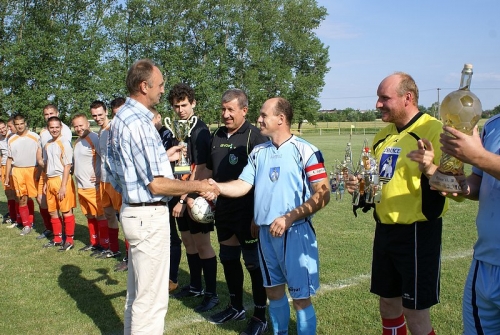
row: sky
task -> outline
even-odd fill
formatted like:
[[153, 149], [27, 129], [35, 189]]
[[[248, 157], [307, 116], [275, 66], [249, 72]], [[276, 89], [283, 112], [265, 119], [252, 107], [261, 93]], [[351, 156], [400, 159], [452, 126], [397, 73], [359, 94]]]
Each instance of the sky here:
[[482, 103], [483, 110], [491, 110], [500, 104], [500, 0], [430, 0], [408, 1], [386, 0], [317, 0], [318, 4], [326, 8], [329, 14], [316, 32], [324, 45], [329, 47], [329, 72], [325, 77], [325, 85], [319, 99], [323, 109], [338, 109], [351, 108], [363, 110], [374, 109], [377, 97], [376, 90], [381, 80], [396, 71], [406, 72], [414, 78], [420, 91], [419, 104], [429, 108], [439, 98], [440, 103], [448, 93], [458, 89], [462, 68], [465, 63], [472, 63], [474, 73], [472, 77], [471, 91], [476, 94]]

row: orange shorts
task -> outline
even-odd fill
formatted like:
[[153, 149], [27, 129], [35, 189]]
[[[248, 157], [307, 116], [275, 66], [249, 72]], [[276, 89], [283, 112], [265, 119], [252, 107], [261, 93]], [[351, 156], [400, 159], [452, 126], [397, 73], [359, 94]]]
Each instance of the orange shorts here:
[[88, 215], [99, 216], [104, 215], [102, 204], [100, 197], [100, 193], [98, 189], [94, 188], [89, 188], [85, 189], [79, 188], [78, 191], [78, 197], [81, 211], [85, 215], [90, 214]]
[[4, 182], [6, 174], [6, 165], [2, 165], [1, 168], [1, 180], [3, 187], [4, 190], [6, 191], [10, 190], [14, 190], [13, 185], [12, 187], [13, 183], [12, 177], [10, 180], [10, 184], [9, 186], [5, 186]]
[[122, 203], [122, 199], [121, 194], [120, 194], [112, 187], [111, 183], [107, 182], [100, 182], [100, 192], [102, 204], [103, 209], [104, 208], [109, 207], [113, 207], [116, 211], [120, 211], [120, 210]]
[[58, 200], [58, 193], [61, 187], [62, 177], [57, 176], [48, 178], [47, 183], [46, 195], [48, 208], [48, 212], [54, 212], [58, 210], [64, 213], [69, 212], [71, 209], [76, 207], [76, 200], [75, 185], [72, 178], [69, 178], [66, 187], [66, 194], [65, 198], [61, 201]]
[[37, 189], [38, 195], [44, 194], [43, 193], [44, 180], [46, 179], [46, 173], [42, 171], [38, 182]]
[[37, 196], [37, 188], [35, 184], [35, 177], [36, 167], [12, 167], [12, 176], [11, 180], [12, 180], [13, 187], [16, 191], [17, 197], [27, 196], [31, 198]]

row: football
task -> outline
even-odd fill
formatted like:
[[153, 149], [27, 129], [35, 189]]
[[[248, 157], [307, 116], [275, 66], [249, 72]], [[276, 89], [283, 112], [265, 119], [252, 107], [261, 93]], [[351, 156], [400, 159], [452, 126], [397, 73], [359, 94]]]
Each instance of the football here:
[[207, 200], [200, 196], [195, 199], [193, 203], [193, 207], [191, 209], [192, 218], [196, 221], [202, 223], [209, 223], [213, 222], [215, 213], [215, 206], [213, 202]]
[[445, 97], [440, 108], [440, 114], [444, 124], [452, 127], [462, 132], [471, 135], [474, 127], [481, 117], [482, 113], [482, 106], [480, 101], [474, 93], [464, 90], [459, 90], [452, 92]]

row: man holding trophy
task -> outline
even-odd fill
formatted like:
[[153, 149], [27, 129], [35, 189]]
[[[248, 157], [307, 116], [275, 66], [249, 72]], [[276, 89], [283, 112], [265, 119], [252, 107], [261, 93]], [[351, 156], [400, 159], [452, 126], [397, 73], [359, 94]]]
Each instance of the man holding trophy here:
[[[447, 209], [447, 200], [436, 191], [430, 188], [428, 179], [435, 171], [440, 152], [436, 152], [435, 160], [433, 153], [426, 151], [426, 147], [439, 148], [439, 136], [442, 126], [441, 122], [427, 114], [422, 114], [418, 109], [418, 89], [412, 77], [406, 73], [398, 72], [385, 78], [378, 87], [376, 108], [381, 112], [383, 121], [391, 123], [375, 135], [371, 151], [376, 162], [383, 187], [380, 197], [380, 202], [374, 201], [376, 227], [374, 240], [372, 265], [371, 292], [380, 297], [379, 306], [384, 335], [407, 335], [407, 325], [412, 335], [421, 335], [434, 334], [430, 317], [430, 307], [439, 302], [439, 289], [442, 223], [442, 217]], [[350, 194], [360, 191], [361, 176], [355, 177], [351, 175], [345, 184]]]
[[[190, 283], [182, 288], [180, 292], [173, 294], [175, 298], [193, 297], [204, 296], [201, 304], [194, 309], [198, 312], [205, 312], [216, 306], [220, 302], [216, 293], [216, 283], [217, 261], [210, 239], [210, 232], [214, 230], [214, 223], [206, 224], [194, 221], [188, 214], [186, 210], [187, 204], [187, 193], [177, 198], [173, 198], [169, 204], [177, 203], [170, 210], [172, 216], [177, 222], [181, 237], [186, 249], [188, 264], [190, 272]], [[186, 84], [181, 83], [175, 85], [168, 94], [168, 99], [175, 112], [177, 119], [165, 118], [165, 126], [170, 129], [179, 144], [186, 143], [187, 147], [187, 156], [180, 159], [174, 167], [174, 173], [179, 179], [188, 180], [202, 180], [208, 178], [212, 172], [205, 167], [210, 151], [210, 133], [206, 124], [195, 116], [194, 109], [196, 105], [194, 90]], [[201, 277], [203, 271], [205, 282], [205, 292], [202, 285]], [[174, 262], [180, 262], [180, 257], [170, 260]]]

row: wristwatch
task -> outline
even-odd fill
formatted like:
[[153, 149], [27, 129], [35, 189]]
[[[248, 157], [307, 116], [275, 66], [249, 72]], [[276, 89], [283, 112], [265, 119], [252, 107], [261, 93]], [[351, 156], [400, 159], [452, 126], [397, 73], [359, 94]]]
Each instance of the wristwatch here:
[[179, 202], [180, 204], [184, 205], [186, 202], [182, 199], [180, 199]]

